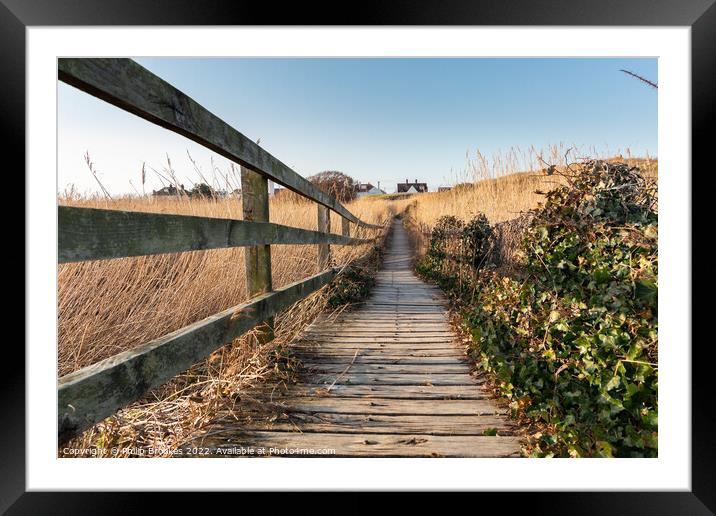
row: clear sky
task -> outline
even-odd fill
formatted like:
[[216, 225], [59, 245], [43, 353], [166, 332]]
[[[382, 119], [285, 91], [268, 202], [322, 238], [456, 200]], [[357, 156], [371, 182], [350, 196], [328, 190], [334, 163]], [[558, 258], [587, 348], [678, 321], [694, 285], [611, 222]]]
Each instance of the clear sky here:
[[[516, 147], [524, 149], [562, 143], [616, 153], [628, 147], [634, 155], [657, 155], [657, 91], [618, 71], [624, 68], [656, 81], [657, 59], [554, 59], [550, 58], [408, 59], [283, 59], [141, 58], [136, 61], [184, 92], [263, 147], [305, 177], [323, 170], [340, 170], [363, 182], [379, 183], [389, 193], [406, 178], [427, 182], [430, 190], [453, 182], [477, 149], [488, 156]], [[211, 156], [218, 167], [226, 171], [229, 162], [188, 140], [61, 83], [58, 87], [58, 187], [61, 192], [72, 183], [82, 193], [99, 190], [83, 159], [88, 150], [102, 183], [113, 195], [141, 190], [141, 164], [147, 162], [146, 191], [162, 186], [150, 167], [162, 172], [168, 154], [179, 179], [189, 185], [200, 180], [187, 156], [187, 149], [205, 174], [211, 175]]]

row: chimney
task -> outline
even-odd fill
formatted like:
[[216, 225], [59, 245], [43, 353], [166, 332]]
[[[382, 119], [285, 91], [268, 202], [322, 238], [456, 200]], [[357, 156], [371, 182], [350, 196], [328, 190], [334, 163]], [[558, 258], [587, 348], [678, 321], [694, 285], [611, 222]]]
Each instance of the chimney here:
[[408, 184], [409, 182], [407, 178], [406, 177], [405, 183]]
[[419, 183], [418, 182], [417, 178], [416, 180], [415, 178], [415, 184]]

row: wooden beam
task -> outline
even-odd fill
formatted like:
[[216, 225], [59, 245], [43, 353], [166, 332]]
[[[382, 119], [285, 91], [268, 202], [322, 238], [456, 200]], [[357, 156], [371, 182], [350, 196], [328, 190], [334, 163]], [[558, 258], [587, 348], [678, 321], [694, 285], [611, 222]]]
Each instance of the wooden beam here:
[[82, 261], [232, 247], [277, 244], [309, 244], [326, 243], [344, 245], [351, 245], [371, 242], [367, 239], [348, 239], [339, 235], [327, 235], [320, 232], [290, 227], [271, 223], [215, 218], [60, 206], [58, 210], [58, 262], [62, 263]]
[[[243, 216], [244, 220], [251, 222], [269, 222], [268, 182], [267, 178], [247, 168], [242, 166], [241, 171], [242, 202]], [[270, 245], [249, 246], [245, 251], [245, 265], [247, 294], [251, 297], [272, 291], [272, 273]], [[258, 338], [264, 343], [274, 339], [274, 318], [269, 318], [265, 323]]]
[[[317, 223], [318, 231], [326, 234], [330, 234], [330, 211], [326, 208], [324, 206], [318, 205], [317, 210]], [[329, 265], [331, 260], [330, 251], [330, 246], [327, 244], [318, 244], [318, 266], [319, 270], [325, 270]]]
[[232, 434], [228, 444], [206, 446], [201, 440], [181, 447], [184, 457], [200, 456], [197, 449], [212, 456], [229, 457], [237, 443], [250, 443], [253, 448], [262, 448], [270, 455], [301, 456], [296, 450], [336, 450], [330, 457], [461, 457], [520, 457], [520, 438], [513, 436], [493, 436], [455, 435], [449, 436], [418, 434], [350, 434], [314, 432], [256, 431], [239, 431]]
[[311, 277], [266, 294], [260, 296], [154, 340], [137, 348], [119, 354], [60, 378], [58, 386], [58, 441], [62, 443], [100, 421], [204, 359], [215, 350], [269, 318], [279, 313], [328, 283], [336, 275], [336, 270], [329, 269]]
[[239, 164], [250, 168], [293, 191], [329, 208], [341, 215], [362, 226], [380, 228], [361, 221], [353, 215], [334, 198], [322, 191], [235, 129], [182, 92], [130, 59], [112, 58], [59, 58], [58, 63], [58, 76], [60, 80], [122, 109], [188, 138]]
[[350, 238], [350, 222], [347, 218], [343, 217], [341, 218], [342, 226], [342, 230], [341, 234], [345, 237]]

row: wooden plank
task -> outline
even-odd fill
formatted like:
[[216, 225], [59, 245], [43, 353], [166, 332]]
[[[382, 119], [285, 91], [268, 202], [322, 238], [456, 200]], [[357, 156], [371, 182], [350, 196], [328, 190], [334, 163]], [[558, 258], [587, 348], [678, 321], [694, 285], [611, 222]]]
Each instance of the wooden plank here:
[[432, 400], [455, 399], [486, 399], [486, 395], [474, 385], [372, 385], [336, 384], [327, 392], [325, 386], [312, 384], [299, 384], [295, 385], [264, 386], [257, 390], [246, 393], [248, 397], [252, 396], [270, 401], [277, 401], [284, 397], [313, 396], [329, 396], [333, 398], [342, 398], [349, 397], [370, 399], [375, 398], [398, 399], [428, 399]]
[[[268, 182], [267, 178], [241, 165], [242, 210], [244, 220], [251, 222], [261, 222], [265, 223], [269, 221], [269, 211]], [[246, 285], [247, 293], [250, 298], [272, 290], [272, 273], [270, 245], [249, 246], [245, 251], [245, 257]], [[262, 322], [262, 326], [257, 337], [260, 342], [265, 343], [274, 339], [274, 319], [270, 318]], [[318, 270], [324, 270], [324, 266]]]
[[302, 365], [308, 374], [313, 372], [325, 374], [332, 373], [334, 374], [341, 373], [346, 370], [352, 373], [375, 374], [398, 374], [409, 373], [432, 374], [452, 374], [459, 373], [470, 374], [471, 370], [467, 363], [439, 364], [434, 363], [426, 364], [370, 364], [310, 362], [303, 361]]
[[448, 329], [435, 329], [431, 327], [425, 327], [425, 329], [418, 328], [414, 329], [404, 327], [398, 328], [394, 326], [374, 329], [368, 332], [363, 325], [363, 328], [346, 327], [342, 333], [339, 329], [327, 328], [323, 331], [312, 331], [304, 334], [312, 338], [318, 336], [326, 336], [335, 337], [349, 334], [354, 337], [374, 337], [389, 336], [393, 337], [428, 336], [434, 337], [437, 336], [441, 337], [448, 336], [454, 337], [456, 335]]
[[[326, 234], [330, 234], [330, 212], [325, 206], [317, 205], [317, 227], [318, 231]], [[318, 244], [318, 266], [319, 270], [323, 270], [329, 266], [331, 261], [330, 245], [325, 244]]]
[[373, 364], [414, 365], [467, 365], [469, 363], [465, 357], [457, 356], [438, 357], [430, 356], [422, 357], [402, 356], [362, 355], [359, 354], [354, 356], [349, 354], [341, 355], [325, 355], [317, 353], [292, 353], [291, 356], [301, 361], [304, 366], [322, 365], [324, 364], [335, 365], [342, 364], [344, 367], [350, 364], [356, 365], [365, 364]]
[[310, 382], [314, 384], [323, 385], [339, 384], [344, 385], [348, 384], [359, 385], [450, 385], [475, 385], [485, 382], [465, 374], [445, 374], [441, 375], [421, 374], [371, 374], [351, 373], [350, 371], [344, 375], [340, 376], [336, 374], [313, 374], [298, 378], [304, 383]]
[[419, 343], [438, 344], [455, 342], [456, 338], [452, 335], [442, 336], [398, 335], [371, 336], [355, 335], [333, 336], [313, 336], [308, 335], [301, 337], [301, 342], [323, 344], [376, 343], [380, 343], [388, 345], [395, 345], [393, 344], [405, 345]]
[[295, 356], [310, 355], [316, 357], [354, 357], [358, 351], [358, 357], [364, 355], [378, 358], [383, 357], [390, 359], [414, 357], [463, 357], [463, 352], [454, 346], [443, 348], [413, 349], [414, 348], [388, 348], [384, 347], [380, 348], [366, 349], [359, 347], [334, 347], [330, 348], [326, 347], [319, 348], [314, 346], [295, 346], [291, 345], [291, 351]]
[[58, 388], [58, 415], [59, 441], [63, 442], [110, 415], [204, 358], [224, 344], [229, 342], [258, 324], [275, 315], [328, 283], [336, 274], [336, 270], [330, 269], [270, 293], [263, 294], [246, 303], [238, 305], [136, 348], [119, 354], [60, 378]]
[[366, 303], [368, 307], [361, 315], [368, 316], [392, 313], [411, 314], [419, 315], [420, 314], [440, 314], [444, 316], [446, 307], [434, 305], [419, 306], [383, 305], [373, 305], [369, 303]]
[[234, 247], [276, 244], [313, 244], [322, 243], [352, 245], [367, 243], [371, 239], [347, 239], [342, 236], [263, 222], [179, 215], [162, 214], [61, 206], [58, 209], [58, 262], [63, 263], [81, 261]]
[[436, 318], [427, 320], [419, 319], [407, 321], [401, 320], [401, 317], [384, 318], [382, 319], [354, 318], [338, 316], [338, 318], [334, 317], [326, 317], [316, 321], [308, 328], [335, 329], [349, 327], [357, 330], [372, 331], [381, 331], [384, 329], [397, 329], [408, 330], [412, 328], [420, 329], [425, 328], [429, 329], [434, 328], [442, 330], [453, 330], [453, 327], [444, 316], [441, 320]]
[[423, 322], [427, 323], [442, 322], [447, 323], [448, 320], [444, 312], [440, 312], [419, 314], [413, 314], [401, 313], [399, 318], [393, 313], [368, 313], [365, 311], [359, 313], [355, 313], [351, 311], [347, 311], [336, 317], [330, 318], [331, 322], [338, 323], [370, 324], [372, 322], [393, 322], [399, 325], [410, 325], [417, 322]]
[[439, 337], [454, 340], [455, 336], [453, 332], [448, 330], [441, 331], [429, 330], [418, 331], [412, 330], [400, 330], [388, 329], [381, 331], [362, 331], [346, 329], [342, 332], [338, 330], [312, 331], [303, 334], [304, 338], [309, 339], [326, 337], [335, 338], [344, 338], [347, 333], [354, 338], [377, 338], [410, 339], [411, 337], [428, 338]]
[[[294, 397], [281, 399], [272, 410], [290, 413], [296, 412], [305, 413], [324, 413], [401, 415], [487, 415], [504, 414], [507, 410], [498, 408], [491, 400], [484, 399], [470, 400], [441, 400], [439, 404], [431, 400], [400, 399], [372, 399], [348, 398], [338, 399], [329, 397]], [[234, 406], [234, 411], [242, 411], [241, 403]], [[248, 408], [252, 410], [258, 406], [252, 402]]]
[[418, 334], [447, 333], [454, 335], [452, 328], [446, 323], [417, 323], [413, 325], [399, 325], [395, 323], [383, 323], [352, 325], [348, 323], [338, 325], [326, 324], [318, 326], [309, 327], [310, 334], [329, 334], [350, 333], [356, 335], [370, 335], [393, 334], [403, 335]]
[[416, 308], [420, 309], [427, 308], [431, 308], [438, 312], [444, 310], [444, 306], [440, 303], [430, 302], [422, 303], [407, 299], [395, 300], [388, 300], [384, 299], [380, 300], [373, 299], [362, 302], [374, 309], [396, 309], [394, 310], [405, 308], [411, 309]]
[[256, 171], [291, 190], [331, 209], [342, 216], [361, 226], [376, 228], [382, 227], [365, 223], [356, 217], [331, 196], [325, 193], [245, 136], [179, 90], [130, 59], [106, 58], [59, 58], [58, 63], [58, 79], [133, 114], [186, 137], [241, 165]]
[[[252, 431], [244, 432], [226, 438], [229, 442], [219, 447], [211, 447], [211, 453], [216, 456], [247, 457], [237, 447], [247, 446], [263, 448], [267, 456], [369, 457], [514, 457], [519, 456], [520, 442], [518, 438], [509, 436], [435, 436], [422, 434], [408, 435], [374, 434], [343, 434]], [[190, 457], [194, 447], [202, 446], [202, 439], [198, 439], [184, 447], [182, 456]]]
[[422, 318], [409, 320], [402, 317], [395, 317], [394, 315], [390, 317], [356, 318], [352, 319], [343, 317], [329, 320], [325, 320], [319, 324], [325, 324], [329, 327], [341, 327], [362, 328], [367, 329], [374, 325], [375, 328], [393, 328], [401, 330], [408, 330], [414, 327], [452, 327], [445, 317], [425, 319]]
[[382, 356], [394, 358], [416, 356], [428, 356], [461, 358], [465, 357], [465, 349], [452, 344], [432, 345], [428, 344], [400, 345], [371, 344], [367, 345], [360, 344], [338, 345], [314, 345], [302, 343], [296, 343], [291, 348], [293, 355], [306, 355], [311, 354], [315, 357], [336, 355], [365, 356]]
[[235, 428], [240, 431], [272, 431], [295, 432], [298, 426], [301, 432], [378, 434], [466, 435], [484, 435], [489, 431], [496, 431], [501, 435], [512, 435], [513, 428], [504, 417], [494, 416], [466, 416], [462, 415], [442, 417], [419, 415], [379, 415], [339, 414], [324, 413], [318, 414], [298, 414], [294, 413], [282, 415], [275, 419], [261, 418], [260, 414], [254, 415], [244, 413], [239, 417]]
[[293, 349], [308, 351], [321, 352], [332, 350], [349, 350], [353, 353], [357, 350], [361, 353], [373, 353], [380, 350], [391, 350], [397, 352], [422, 351], [420, 352], [446, 350], [451, 351], [453, 355], [460, 355], [462, 350], [453, 343], [448, 342], [440, 343], [415, 343], [393, 342], [389, 343], [383, 342], [354, 342], [334, 343], [311, 341], [296, 342], [292, 346]]

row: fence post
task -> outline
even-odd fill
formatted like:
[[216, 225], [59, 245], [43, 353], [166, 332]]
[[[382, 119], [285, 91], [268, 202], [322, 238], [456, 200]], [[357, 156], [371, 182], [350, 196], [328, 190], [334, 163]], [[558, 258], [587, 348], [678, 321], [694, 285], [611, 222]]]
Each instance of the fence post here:
[[[241, 166], [241, 182], [243, 219], [247, 221], [262, 222], [269, 222], [269, 215], [268, 181], [266, 177], [245, 167]], [[245, 248], [246, 287], [248, 296], [252, 297], [272, 290], [272, 274], [270, 245], [259, 245]], [[259, 338], [260, 342], [268, 342], [274, 338], [274, 318], [270, 317], [266, 322], [267, 327], [261, 331]]]
[[[322, 205], [318, 205], [317, 210], [317, 228], [319, 232], [326, 233], [330, 233], [330, 210], [326, 207]], [[318, 266], [319, 272], [328, 268], [331, 260], [330, 253], [330, 244], [318, 244]]]
[[342, 217], [342, 236], [349, 237], [350, 237], [350, 221], [344, 217]]

